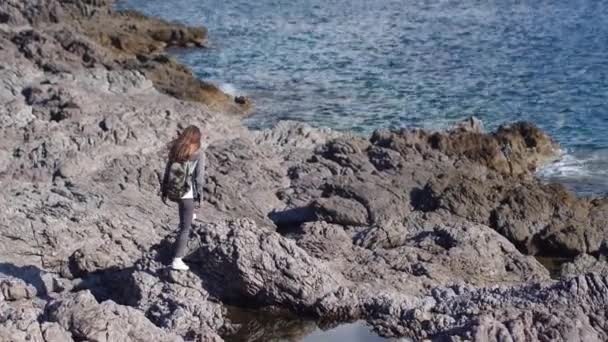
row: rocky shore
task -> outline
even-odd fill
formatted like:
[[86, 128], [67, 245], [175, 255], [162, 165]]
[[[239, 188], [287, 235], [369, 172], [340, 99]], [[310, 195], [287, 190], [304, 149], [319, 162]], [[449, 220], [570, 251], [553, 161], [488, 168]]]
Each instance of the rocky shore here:
[[[532, 124], [518, 122], [489, 133], [473, 118], [441, 133], [407, 128], [399, 131], [378, 130], [369, 138], [285, 121], [270, 130], [254, 132], [242, 127], [240, 120], [252, 106], [248, 99], [231, 97], [199, 79], [164, 53], [166, 47], [205, 47], [207, 35], [205, 28], [190, 28], [131, 12], [115, 13], [111, 0], [7, 0], [0, 3], [0, 259], [0, 341], [220, 341], [239, 329], [227, 316], [227, 306], [288, 313], [329, 322], [365, 320], [382, 336], [442, 341], [608, 341], [608, 268], [604, 260], [608, 222], [608, 200], [578, 198], [559, 184], [545, 184], [534, 176], [535, 169], [559, 156], [559, 145]], [[205, 200], [188, 249], [191, 272], [173, 272], [166, 267], [176, 232], [176, 208], [164, 206], [157, 197], [166, 143], [186, 124], [197, 124], [206, 134], [208, 166]], [[569, 258], [554, 277], [535, 257]]]

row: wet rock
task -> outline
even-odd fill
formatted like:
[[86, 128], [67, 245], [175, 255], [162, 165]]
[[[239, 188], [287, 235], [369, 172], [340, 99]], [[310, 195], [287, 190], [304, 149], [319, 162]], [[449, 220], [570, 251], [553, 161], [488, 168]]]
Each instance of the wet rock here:
[[[114, 48], [124, 52], [136, 55], [141, 54], [148, 54], [160, 51], [167, 47], [191, 47], [196, 46], [201, 47], [207, 44], [207, 29], [203, 27], [190, 27], [177, 23], [170, 23], [161, 19], [148, 17], [136, 11], [130, 10], [117, 13], [112, 12], [107, 15], [98, 15], [86, 21], [79, 21], [87, 34], [95, 38], [106, 46]], [[102, 26], [95, 26], [102, 21], [106, 24]]]
[[[46, 0], [35, 3], [27, 3], [12, 0], [3, 3], [0, 7], [0, 20], [14, 26], [33, 25], [35, 29], [57, 23], [65, 24], [63, 28], [48, 30], [59, 44], [55, 45], [53, 40], [35, 30], [27, 31], [17, 34], [13, 41], [18, 44], [27, 57], [35, 59], [46, 71], [54, 73], [73, 73], [74, 64], [90, 67], [101, 64], [115, 69], [117, 61], [129, 69], [135, 69], [146, 74], [158, 90], [186, 100], [199, 101], [216, 110], [241, 115], [251, 109], [251, 101], [234, 101], [232, 97], [224, 93], [215, 86], [197, 79], [190, 70], [175, 62], [164, 63], [153, 59], [138, 60], [137, 56], [161, 53], [165, 48], [173, 46], [186, 47], [204, 47], [207, 41], [207, 29], [203, 27], [187, 27], [183, 25], [145, 16], [134, 11], [116, 12], [111, 9], [112, 1], [72, 1]], [[55, 114], [55, 118], [63, 118], [65, 114]], [[67, 53], [57, 53], [57, 46]], [[71, 54], [79, 57], [73, 59]]]
[[248, 99], [243, 96], [236, 96], [235, 98], [235, 102], [238, 104], [246, 104], [247, 100]]
[[469, 118], [453, 126], [450, 130], [452, 132], [468, 132], [472, 133], [483, 134], [485, 131], [483, 126], [483, 122], [475, 117], [469, 117]]
[[248, 112], [251, 106], [248, 101], [242, 104], [233, 101], [231, 96], [224, 93], [214, 85], [200, 80], [193, 75], [192, 71], [173, 60], [169, 60], [165, 63], [155, 60], [142, 63], [136, 63], [130, 60], [126, 66], [130, 70], [137, 70], [145, 74], [154, 84], [156, 89], [171, 96], [186, 100], [200, 102], [204, 104], [214, 111], [228, 113], [240, 116]]
[[138, 70], [146, 75], [154, 84], [157, 89], [165, 93], [185, 100], [196, 101], [203, 103], [213, 110], [241, 115], [247, 112], [251, 107], [251, 101], [234, 101], [232, 97], [224, 93], [214, 85], [200, 80], [187, 68], [166, 56], [158, 56], [149, 59], [145, 55], [156, 55], [168, 47], [204, 47], [207, 43], [207, 29], [203, 27], [187, 27], [183, 25], [145, 16], [135, 11], [128, 11], [117, 13], [112, 11], [106, 14], [98, 14], [89, 18], [77, 20], [86, 35], [105, 47], [113, 51], [119, 61], [128, 69]]

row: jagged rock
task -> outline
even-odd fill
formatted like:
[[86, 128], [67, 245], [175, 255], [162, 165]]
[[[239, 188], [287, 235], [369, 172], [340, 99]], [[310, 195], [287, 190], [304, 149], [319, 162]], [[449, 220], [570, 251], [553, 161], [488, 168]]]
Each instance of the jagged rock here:
[[560, 274], [562, 278], [571, 278], [590, 273], [594, 273], [604, 275], [608, 275], [608, 264], [605, 260], [601, 260], [587, 254], [582, 254], [578, 256], [571, 262], [564, 263], [561, 267]]
[[518, 187], [507, 193], [500, 206], [493, 211], [491, 225], [527, 252], [548, 255], [574, 256], [580, 253], [597, 253], [602, 245], [606, 231], [606, 227], [602, 220], [606, 218], [605, 209], [607, 205], [605, 201], [577, 199], [562, 186], [554, 184], [546, 186]]
[[462, 129], [462, 124], [449, 132], [429, 132], [421, 130], [402, 130], [398, 132], [376, 131], [371, 138], [371, 142], [380, 146], [391, 148], [403, 154], [407, 154], [412, 148], [420, 152], [436, 150], [450, 157], [465, 157], [474, 162], [479, 163], [503, 174], [510, 175], [522, 175], [529, 174], [537, 168], [548, 161], [553, 160], [558, 157], [558, 146], [551, 138], [529, 123], [519, 123], [509, 126], [502, 126], [493, 134], [484, 134], [478, 129]]
[[165, 48], [173, 46], [183, 47], [204, 46], [207, 42], [207, 29], [203, 27], [189, 27], [176, 23], [170, 23], [164, 20], [145, 16], [135, 11], [130, 10], [103, 16], [97, 16], [91, 19], [79, 22], [84, 28], [88, 35], [94, 37], [104, 45], [125, 52], [137, 55], [143, 55], [161, 51]]
[[216, 332], [222, 330], [225, 324], [224, 318], [225, 310], [218, 304], [210, 301], [210, 297], [198, 277], [192, 273], [188, 273], [163, 270], [152, 275], [146, 271], [135, 272], [132, 276], [132, 281], [134, 285], [133, 292], [141, 294], [138, 302], [134, 306], [144, 310], [147, 316], [157, 325], [182, 336], [188, 336], [197, 340], [206, 341], [221, 341]]
[[328, 140], [337, 138], [344, 134], [325, 128], [314, 128], [304, 123], [288, 121], [281, 121], [274, 128], [253, 132], [256, 138], [256, 143], [262, 145], [269, 145], [277, 148], [277, 152], [284, 153], [284, 149], [293, 148], [300, 152], [308, 150], [315, 149], [328, 141]]
[[422, 187], [412, 192], [412, 205], [414, 209], [426, 212], [445, 212], [475, 222], [491, 226], [515, 244], [519, 249], [528, 254], [574, 256], [580, 253], [598, 253], [604, 240], [606, 226], [604, 226], [606, 201], [602, 199], [589, 200], [577, 198], [560, 184], [543, 184], [537, 180], [531, 180], [503, 178], [494, 174], [475, 169], [471, 170], [469, 166], [460, 166], [450, 172], [440, 173], [439, 177], [433, 178]]
[[315, 215], [315, 219], [318, 221], [324, 221], [332, 223], [355, 226], [365, 226], [369, 225], [367, 208], [359, 202], [349, 199], [336, 196], [326, 198], [321, 198], [313, 202], [312, 205]]
[[274, 158], [269, 154], [247, 140], [241, 138], [223, 142], [221, 145], [210, 146], [206, 154], [211, 166], [208, 170], [205, 190], [207, 194], [206, 200], [214, 206], [216, 210], [232, 217], [240, 217], [244, 216], [253, 218], [263, 224], [270, 224], [267, 215], [272, 209], [278, 207], [281, 203], [275, 194], [282, 184], [286, 182], [284, 175], [280, 173], [279, 161]]
[[[319, 315], [347, 319], [374, 317], [391, 305], [400, 305], [396, 298], [396, 293], [409, 293], [408, 303], [419, 303], [414, 294], [422, 294], [438, 284], [490, 285], [499, 282], [504, 284], [535, 280], [548, 280], [548, 272], [534, 259], [522, 256], [511, 244], [488, 227], [436, 227], [430, 231], [423, 227], [402, 231], [409, 237], [384, 249], [377, 246], [372, 250], [361, 248], [348, 241], [357, 232], [345, 232], [340, 226], [307, 224], [296, 240], [301, 249], [292, 241], [276, 233], [258, 227], [250, 220], [236, 220], [220, 224], [209, 225], [199, 229], [189, 247], [193, 271], [203, 279], [202, 286], [226, 302], [252, 306], [278, 306]], [[384, 292], [374, 292], [373, 287], [381, 281]], [[498, 246], [487, 245], [488, 241], [498, 241]], [[479, 260], [484, 260], [484, 268], [479, 268]]]
[[435, 304], [419, 312], [412, 310], [407, 315], [410, 319], [401, 321], [390, 327], [393, 333], [410, 335], [420, 339], [425, 338], [452, 341], [542, 341], [546, 340], [559, 341], [603, 341], [608, 338], [604, 323], [606, 319], [604, 311], [608, 291], [606, 279], [602, 276], [590, 274], [557, 283], [539, 284], [516, 287], [498, 287], [478, 289], [464, 288], [454, 288], [434, 292]]
[[0, 8], [0, 24], [6, 24], [14, 26], [20, 26], [47, 23], [55, 23], [62, 19], [65, 15], [64, 9], [58, 1], [46, 0], [31, 2], [25, 2], [17, 0], [5, 0]]
[[[44, 321], [44, 308], [46, 304], [44, 300], [35, 297], [36, 291], [31, 285], [27, 285], [22, 281], [14, 279], [10, 279], [10, 284], [5, 280], [2, 281], [2, 288], [4, 293], [7, 288], [7, 284], [14, 292], [9, 293], [9, 298], [5, 295], [6, 302], [0, 295], [0, 341], [24, 341], [47, 342], [69, 342], [73, 341], [71, 334], [56, 323]], [[15, 296], [16, 292], [21, 295]]]
[[[171, 95], [187, 100], [198, 101], [215, 110], [242, 115], [252, 107], [251, 101], [245, 98], [238, 102], [215, 86], [197, 79], [190, 70], [179, 64], [164, 57], [151, 59], [144, 56], [161, 52], [167, 47], [175, 46], [186, 47], [202, 47], [206, 45], [207, 37], [207, 29], [203, 27], [187, 27], [183, 25], [145, 16], [134, 11], [116, 12], [111, 9], [112, 1], [79, 1], [43, 0], [32, 3], [11, 0], [3, 2], [0, 6], [0, 24], [6, 23], [16, 28], [31, 24], [36, 29], [50, 26], [55, 23], [65, 24], [57, 30], [50, 30], [59, 44], [52, 44], [48, 37], [35, 30], [27, 30], [17, 34], [13, 40], [27, 57], [35, 59], [39, 65], [47, 71], [55, 73], [71, 73], [75, 66], [93, 67], [96, 63], [115, 68], [118, 61], [128, 69], [135, 69], [147, 75], [157, 89]], [[63, 113], [55, 114], [55, 118], [62, 118], [67, 114]], [[84, 37], [85, 36], [96, 42], [99, 46]], [[74, 59], [71, 54], [77, 55], [79, 59]], [[66, 52], [57, 53], [58, 48]], [[65, 28], [69, 24], [70, 29]]]
[[[472, 118], [442, 133], [417, 129], [377, 130], [370, 138], [292, 123], [282, 123], [272, 129], [250, 133], [237, 119], [252, 103], [221, 92], [218, 88], [195, 78], [190, 71], [162, 52], [167, 46], [204, 46], [207, 30], [151, 19], [133, 12], [115, 13], [111, 0], [0, 1], [0, 74], [0, 213], [0, 339], [41, 341], [100, 340], [220, 340], [218, 333], [232, 330], [223, 303], [280, 308], [295, 313], [340, 320], [365, 318], [383, 335], [454, 340], [606, 340], [604, 263], [583, 255], [563, 268], [563, 276], [573, 278], [552, 284], [545, 269], [527, 254], [551, 255], [605, 254], [607, 199], [579, 199], [559, 185], [545, 185], [534, 178], [534, 169], [557, 155], [558, 145], [530, 123], [517, 123], [486, 134], [481, 123]], [[177, 231], [177, 209], [156, 200], [167, 144], [188, 123], [202, 128], [208, 161], [204, 200], [189, 248], [192, 273], [172, 272], [162, 265], [172, 258], [171, 242]]]
[[134, 11], [128, 11], [117, 13], [112, 11], [107, 14], [77, 19], [78, 24], [87, 35], [103, 46], [113, 51], [125, 68], [138, 70], [146, 75], [154, 84], [157, 89], [167, 94], [186, 100], [197, 101], [203, 103], [211, 109], [226, 113], [241, 114], [246, 113], [252, 106], [250, 99], [243, 98], [239, 101], [234, 101], [232, 96], [224, 93], [214, 85], [200, 80], [187, 68], [164, 55], [156, 55], [166, 48], [174, 46], [183, 47], [204, 47], [207, 42], [207, 29], [203, 27], [187, 27], [183, 25], [145, 16]]
[[311, 257], [293, 242], [283, 237], [278, 233], [259, 228], [250, 220], [244, 219], [209, 225], [197, 232], [197, 238], [188, 244], [191, 255], [187, 258], [197, 264], [195, 271], [201, 275], [211, 292], [229, 302], [262, 306], [267, 305], [278, 305], [291, 308], [296, 311], [306, 312], [311, 310], [317, 300], [337, 288], [344, 280], [333, 272], [321, 261]]
[[37, 293], [36, 289], [32, 285], [26, 284], [23, 280], [14, 278], [12, 277], [6, 278], [2, 277], [4, 278], [0, 278], [0, 293], [2, 294], [2, 298], [7, 301], [14, 301], [24, 299], [31, 299], [35, 297]]
[[111, 301], [106, 301], [99, 304], [90, 292], [86, 291], [81, 292], [50, 302], [46, 310], [49, 321], [57, 323], [70, 332], [76, 340], [115, 341], [184, 341], [180, 337], [155, 326], [146, 318], [142, 312], [132, 308], [119, 305]]
[[[496, 218], [494, 208], [500, 205], [501, 195], [514, 180], [501, 175], [527, 175], [556, 152], [554, 143], [537, 129], [525, 124], [518, 124], [511, 127], [504, 127], [493, 134], [484, 134], [479, 130], [458, 128], [448, 133], [429, 133], [418, 130], [395, 132], [376, 131], [368, 143], [360, 138], [341, 138], [329, 141], [305, 162], [316, 165], [315, 169], [292, 165], [290, 191], [281, 190], [281, 199], [289, 205], [297, 205], [301, 208], [310, 207], [314, 216], [302, 214], [300, 223], [316, 219], [347, 225], [356, 224], [389, 225], [406, 217], [411, 210], [434, 211], [441, 209], [476, 222], [488, 225]], [[497, 147], [493, 151], [479, 151], [479, 142], [485, 139], [487, 144], [516, 146], [517, 158], [507, 160], [503, 151]], [[356, 201], [367, 210], [367, 221], [360, 218], [354, 219], [351, 215], [362, 216], [360, 208], [354, 211], [350, 201]], [[496, 165], [490, 163], [488, 158], [505, 160], [510, 169], [497, 170]], [[290, 224], [297, 224], [297, 217], [293, 217]], [[520, 168], [516, 173], [511, 172], [511, 168]], [[527, 232], [532, 236], [538, 232]], [[488, 157], [493, 152], [496, 156]]]
[[351, 253], [352, 245], [352, 236], [347, 232], [343, 226], [332, 224], [323, 221], [321, 222], [312, 222], [301, 225], [299, 232], [295, 237], [297, 244], [312, 256], [323, 260], [332, 261], [347, 256]]
[[485, 131], [483, 126], [483, 122], [475, 117], [469, 117], [469, 118], [453, 126], [450, 130], [452, 132], [468, 132], [480, 134], [483, 134]]
[[[421, 293], [434, 286], [461, 283], [483, 286], [498, 283], [515, 283], [523, 281], [544, 280], [549, 279], [549, 274], [535, 259], [522, 255], [505, 239], [488, 227], [477, 225], [462, 220], [446, 224], [439, 216], [422, 218], [414, 215], [402, 223], [364, 229], [316, 223], [303, 224], [302, 229], [295, 237], [299, 245], [316, 257], [329, 260], [334, 269], [341, 271], [343, 275], [356, 284], [373, 284], [381, 280], [385, 289], [391, 288], [408, 294]], [[479, 264], [478, 260], [484, 260], [483, 264]]]
[[72, 342], [73, 340], [71, 334], [61, 327], [58, 323], [50, 322], [45, 322], [41, 324], [41, 328], [42, 336], [45, 342]]
[[[7, 302], [0, 299], [0, 341], [29, 341], [44, 342], [40, 324], [38, 318], [42, 315], [43, 311], [44, 303], [38, 299], [30, 300], [22, 300]], [[71, 341], [71, 339], [66, 339], [66, 341]]]
[[226, 311], [206, 290], [201, 278], [191, 272], [184, 272], [174, 271], [160, 263], [159, 260], [170, 260], [172, 256], [173, 241], [165, 240], [160, 245], [156, 246], [131, 268], [107, 272], [101, 275], [94, 287], [99, 295], [115, 300], [122, 304], [137, 308], [145, 313], [146, 317], [152, 321], [155, 325], [182, 336], [201, 341], [221, 341], [216, 332], [226, 329], [228, 324], [225, 320]]

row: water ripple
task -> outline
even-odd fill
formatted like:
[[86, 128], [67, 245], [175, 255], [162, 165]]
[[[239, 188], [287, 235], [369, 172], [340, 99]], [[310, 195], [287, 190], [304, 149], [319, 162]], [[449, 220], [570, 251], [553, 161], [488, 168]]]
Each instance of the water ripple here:
[[[119, 6], [132, 6], [146, 13], [210, 28], [212, 49], [178, 51], [178, 58], [190, 65], [201, 78], [232, 85], [231, 89], [254, 97], [257, 113], [246, 123], [254, 127], [266, 127], [281, 119], [301, 120], [312, 124], [367, 133], [375, 128], [408, 126], [441, 127], [471, 115], [479, 116], [490, 130], [505, 122], [528, 119], [550, 133], [575, 157], [584, 159], [583, 168], [598, 169], [606, 160], [595, 160], [584, 153], [608, 148], [608, 138], [604, 133], [608, 127], [608, 24], [608, 4], [600, 0], [558, 1], [507, 0], [503, 1], [403, 0], [338, 0], [329, 2], [318, 0], [295, 1], [265, 0], [256, 1], [184, 0], [129, 0]], [[596, 178], [569, 176], [567, 159], [559, 179], [578, 191], [595, 188], [597, 193], [608, 191], [607, 187]]]

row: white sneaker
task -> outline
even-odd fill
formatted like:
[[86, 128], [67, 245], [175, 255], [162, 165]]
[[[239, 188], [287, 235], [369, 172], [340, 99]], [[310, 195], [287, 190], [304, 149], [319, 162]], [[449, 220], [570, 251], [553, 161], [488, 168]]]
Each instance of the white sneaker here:
[[171, 265], [172, 269], [177, 270], [185, 271], [189, 270], [189, 266], [184, 263], [182, 259], [183, 258], [174, 258]]

